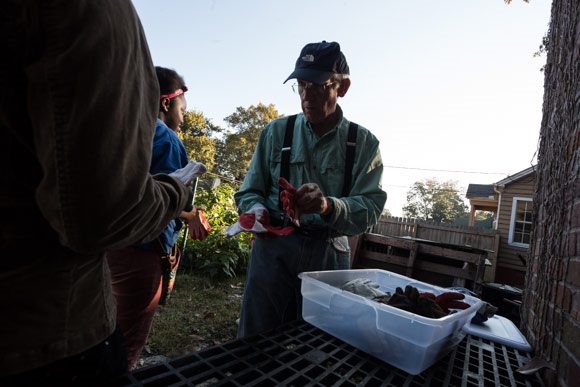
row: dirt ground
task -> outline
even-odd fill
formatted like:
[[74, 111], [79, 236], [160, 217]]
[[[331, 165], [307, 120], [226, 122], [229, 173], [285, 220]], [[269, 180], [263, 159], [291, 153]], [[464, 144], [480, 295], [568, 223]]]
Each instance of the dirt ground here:
[[220, 281], [195, 276], [183, 275], [178, 274], [174, 288], [167, 305], [158, 308], [148, 342], [135, 368], [141, 368], [165, 362], [193, 352], [236, 339], [237, 324], [243, 291], [244, 278], [239, 277]]

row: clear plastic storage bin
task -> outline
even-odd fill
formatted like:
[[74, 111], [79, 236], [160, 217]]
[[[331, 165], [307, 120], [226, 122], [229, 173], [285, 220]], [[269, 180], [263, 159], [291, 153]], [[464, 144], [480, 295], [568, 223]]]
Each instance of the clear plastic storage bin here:
[[445, 355], [465, 337], [463, 326], [469, 322], [483, 303], [480, 299], [467, 295], [463, 301], [471, 306], [439, 319], [428, 318], [360, 296], [350, 292], [341, 290], [342, 285], [351, 280], [359, 278], [367, 278], [379, 284], [381, 291], [393, 294], [398, 286], [404, 290], [407, 285], [415, 287], [421, 292], [430, 292], [437, 295], [451, 290], [422, 282], [388, 271], [376, 269], [361, 269], [355, 270], [320, 271], [300, 273], [303, 302], [302, 312], [304, 320], [338, 338], [394, 366], [414, 375], [419, 374]]

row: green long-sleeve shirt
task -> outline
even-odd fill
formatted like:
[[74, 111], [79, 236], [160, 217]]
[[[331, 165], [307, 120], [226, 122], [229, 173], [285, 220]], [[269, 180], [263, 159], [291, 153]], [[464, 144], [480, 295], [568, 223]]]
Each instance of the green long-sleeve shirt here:
[[[347, 137], [349, 121], [343, 117], [341, 109], [337, 106], [340, 118], [338, 126], [320, 138], [313, 130], [302, 113], [297, 116], [291, 150], [289, 182], [297, 188], [306, 183], [315, 183], [319, 185], [324, 195], [333, 199], [334, 210], [330, 216], [321, 216], [317, 214], [302, 215], [300, 222], [302, 226], [327, 226], [340, 234], [349, 235], [357, 235], [376, 223], [383, 209], [387, 195], [382, 189], [382, 176], [383, 168], [378, 139], [365, 128], [359, 125], [358, 129], [352, 183], [349, 195], [341, 198], [344, 175]], [[247, 173], [241, 188], [235, 195], [236, 204], [242, 213], [259, 206], [272, 210], [278, 210], [278, 189], [277, 180], [280, 176], [281, 152], [288, 117], [284, 117], [269, 122], [261, 133]]]

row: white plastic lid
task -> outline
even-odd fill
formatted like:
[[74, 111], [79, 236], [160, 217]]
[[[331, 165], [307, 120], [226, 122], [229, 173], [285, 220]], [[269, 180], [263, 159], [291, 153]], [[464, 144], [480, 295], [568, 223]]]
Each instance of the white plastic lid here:
[[463, 327], [463, 330], [469, 334], [503, 344], [509, 347], [527, 352], [531, 352], [532, 348], [520, 330], [515, 325], [512, 321], [502, 316], [495, 315], [490, 318], [481, 324], [474, 324], [470, 322]]

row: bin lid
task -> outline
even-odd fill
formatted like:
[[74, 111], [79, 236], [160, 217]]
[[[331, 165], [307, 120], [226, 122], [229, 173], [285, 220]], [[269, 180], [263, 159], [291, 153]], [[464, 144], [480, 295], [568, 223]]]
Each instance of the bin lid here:
[[512, 321], [502, 316], [494, 315], [483, 323], [477, 324], [470, 322], [463, 327], [463, 330], [469, 334], [503, 344], [510, 347], [527, 352], [531, 352], [532, 349], [525, 337]]

